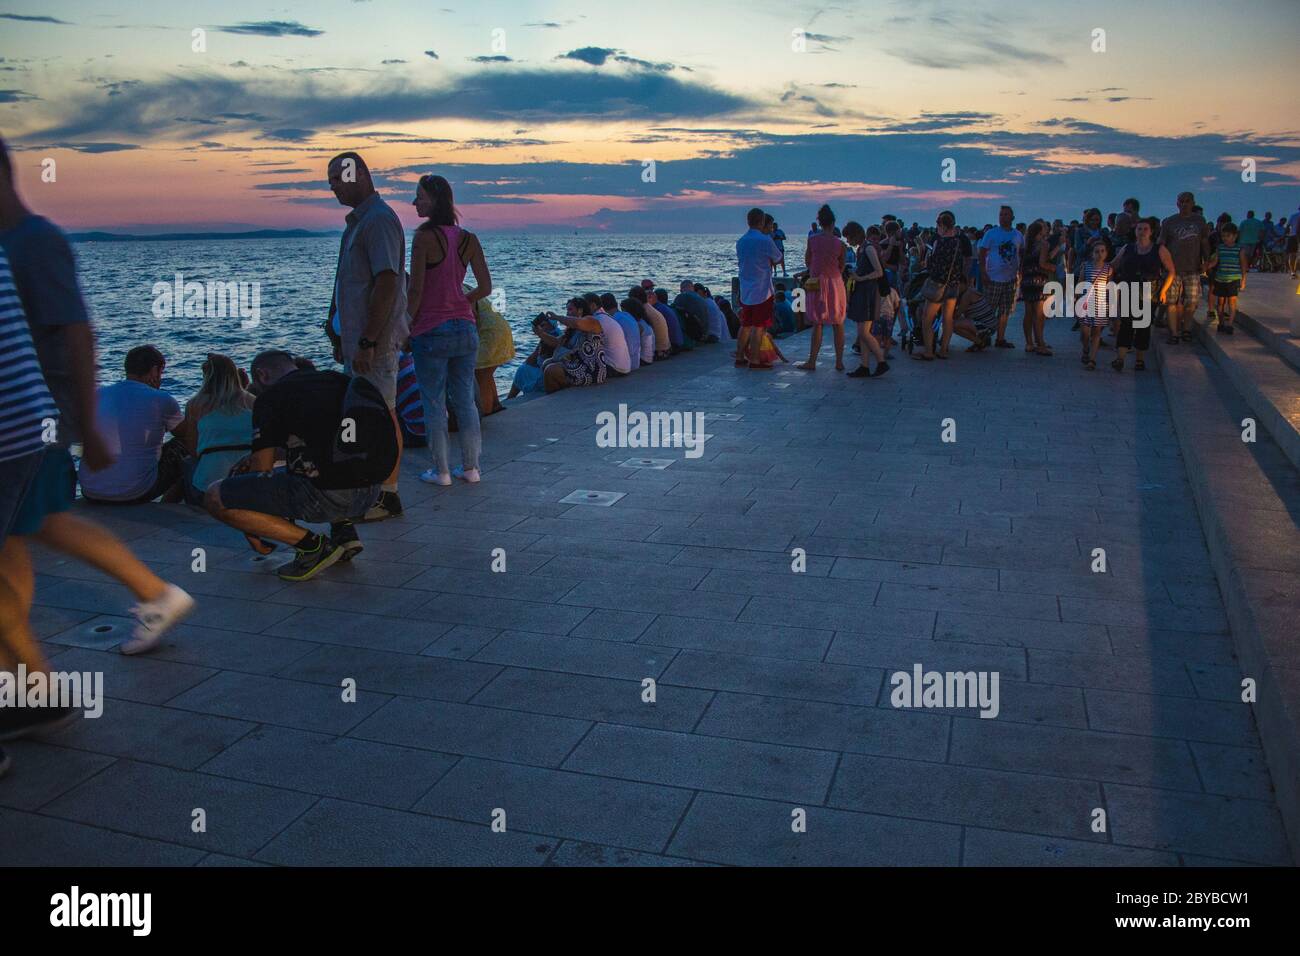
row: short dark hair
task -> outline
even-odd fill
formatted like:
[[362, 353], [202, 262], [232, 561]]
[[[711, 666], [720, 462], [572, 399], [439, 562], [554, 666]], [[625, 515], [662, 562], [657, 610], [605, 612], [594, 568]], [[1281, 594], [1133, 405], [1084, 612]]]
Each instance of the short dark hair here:
[[628, 294], [630, 298], [643, 304], [647, 303], [648, 297], [644, 288], [639, 285], [633, 285], [630, 289]]
[[1177, 202], [1194, 202], [1194, 194], [1189, 191], [1184, 191], [1179, 194], [1177, 198]]
[[618, 301], [614, 295], [608, 291], [599, 296], [600, 301], [602, 306], [607, 312], [612, 313], [619, 310], [619, 306]]
[[760, 208], [754, 207], [749, 210], [746, 217], [748, 225], [752, 228], [760, 228], [764, 223], [765, 212]]
[[593, 312], [603, 307], [600, 294], [593, 292], [584, 293], [582, 297], [587, 303]]
[[1013, 209], [1009, 204], [1004, 204], [1000, 206], [999, 213], [1004, 209], [1010, 212], [1014, 220], [1015, 213]]
[[346, 151], [338, 154], [331, 159], [327, 168], [348, 159], [353, 161], [358, 171], [363, 173], [369, 178], [370, 172], [368, 166], [360, 154], [354, 151]]
[[293, 355], [286, 351], [272, 349], [258, 353], [254, 358], [250, 366], [250, 373], [255, 377], [258, 371], [262, 370], [272, 374], [276, 373], [285, 374], [298, 368], [297, 363]]
[[1228, 222], [1223, 224], [1220, 230], [1221, 234], [1226, 235], [1238, 235], [1239, 233], [1238, 227], [1233, 222]]
[[947, 227], [953, 227], [956, 223], [955, 215], [951, 211], [945, 210], [939, 214], [936, 221]]
[[1131, 206], [1134, 212], [1140, 211], [1140, 204], [1138, 198], [1129, 198], [1124, 201], [1123, 206], [1127, 208], [1127, 207]]
[[143, 345], [130, 349], [125, 356], [124, 369], [127, 375], [138, 376], [148, 375], [153, 369], [165, 366], [165, 358], [159, 350], [152, 345]]

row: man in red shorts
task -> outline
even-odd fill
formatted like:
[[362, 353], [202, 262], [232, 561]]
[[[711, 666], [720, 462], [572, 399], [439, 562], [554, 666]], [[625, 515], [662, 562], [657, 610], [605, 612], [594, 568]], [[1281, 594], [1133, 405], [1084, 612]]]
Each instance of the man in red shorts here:
[[761, 361], [759, 355], [764, 331], [773, 325], [774, 305], [773, 267], [782, 260], [780, 251], [771, 237], [764, 232], [765, 212], [756, 206], [747, 213], [748, 230], [738, 241], [736, 246], [738, 259], [740, 318], [741, 327], [736, 352], [736, 366], [758, 370], [771, 369], [773, 365]]

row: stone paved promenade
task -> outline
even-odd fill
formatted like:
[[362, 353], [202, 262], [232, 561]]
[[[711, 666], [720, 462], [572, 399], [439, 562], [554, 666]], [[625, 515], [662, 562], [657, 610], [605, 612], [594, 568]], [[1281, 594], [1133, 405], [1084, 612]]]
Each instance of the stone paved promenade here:
[[[99, 513], [145, 558], [200, 597], [199, 611], [153, 656], [127, 659], [110, 649], [124, 636], [126, 592], [82, 567], [43, 555], [35, 620], [58, 669], [105, 672], [106, 713], [44, 740], [13, 744], [14, 770], [0, 785], [0, 864], [952, 864], [1285, 864], [1290, 858], [1250, 710], [1239, 701], [1241, 675], [1157, 372], [1083, 371], [1067, 320], [1051, 322], [1054, 359], [1001, 350], [923, 365], [902, 357], [882, 380], [847, 380], [826, 363], [816, 372], [735, 370], [723, 347], [705, 348], [599, 389], [577, 390], [517, 406], [486, 423], [486, 478], [477, 487], [431, 488], [414, 481], [423, 454], [407, 454], [406, 518], [362, 529], [366, 554], [306, 585], [284, 585], [230, 533], [190, 509], [159, 506]], [[710, 440], [696, 461], [674, 450], [598, 449], [594, 416], [622, 402], [634, 408], [704, 412]], [[914, 668], [999, 672], [1000, 715], [892, 708], [888, 674]], [[577, 490], [621, 493], [612, 507], [564, 503]], [[1092, 549], [1105, 548], [1110, 573], [1092, 574]], [[661, 469], [622, 464], [640, 456], [673, 460]], [[781, 345], [797, 361], [808, 348], [802, 335]], [[191, 572], [193, 548], [206, 548], [207, 572]], [[806, 573], [791, 573], [792, 549], [807, 552]], [[494, 548], [505, 549], [507, 573], [489, 570]], [[944, 418], [956, 420], [956, 443], [939, 440]], [[657, 680], [657, 702], [643, 703], [643, 678]], [[206, 833], [191, 832], [194, 809], [206, 811]], [[806, 810], [807, 832], [792, 832], [794, 809]], [[1106, 832], [1093, 832], [1094, 808], [1106, 810]], [[356, 702], [341, 700], [346, 678], [358, 685]], [[506, 832], [490, 828], [495, 809], [506, 811]]]

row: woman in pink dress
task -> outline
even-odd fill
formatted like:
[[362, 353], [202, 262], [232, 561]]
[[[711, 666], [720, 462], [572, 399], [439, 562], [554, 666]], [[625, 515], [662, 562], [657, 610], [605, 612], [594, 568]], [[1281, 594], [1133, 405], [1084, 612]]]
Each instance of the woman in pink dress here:
[[811, 288], [805, 287], [805, 299], [807, 320], [812, 327], [809, 359], [795, 367], [803, 370], [814, 371], [822, 342], [823, 327], [829, 325], [833, 327], [837, 371], [843, 371], [844, 330], [843, 325], [847, 308], [847, 297], [843, 276], [845, 265], [845, 245], [834, 232], [835, 216], [828, 205], [824, 205], [818, 210], [817, 219], [820, 230], [809, 237], [805, 257]]

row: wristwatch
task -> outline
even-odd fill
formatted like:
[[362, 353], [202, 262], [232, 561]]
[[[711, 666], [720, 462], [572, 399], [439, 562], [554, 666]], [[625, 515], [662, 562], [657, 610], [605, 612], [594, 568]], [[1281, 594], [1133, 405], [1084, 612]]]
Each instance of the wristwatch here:
[[357, 344], [359, 349], [363, 350], [376, 348], [378, 343], [363, 337], [359, 338]]

